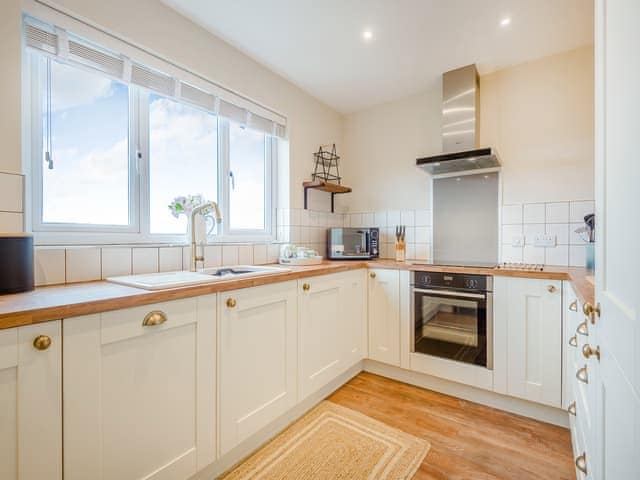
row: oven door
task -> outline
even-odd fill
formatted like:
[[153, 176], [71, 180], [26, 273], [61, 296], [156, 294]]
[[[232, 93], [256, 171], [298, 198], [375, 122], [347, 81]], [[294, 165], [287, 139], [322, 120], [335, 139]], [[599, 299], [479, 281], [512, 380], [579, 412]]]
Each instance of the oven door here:
[[476, 293], [445, 290], [413, 288], [413, 314], [414, 318], [413, 341], [413, 352], [425, 354], [481, 366], [492, 369], [492, 315], [491, 308], [492, 298], [491, 293]]

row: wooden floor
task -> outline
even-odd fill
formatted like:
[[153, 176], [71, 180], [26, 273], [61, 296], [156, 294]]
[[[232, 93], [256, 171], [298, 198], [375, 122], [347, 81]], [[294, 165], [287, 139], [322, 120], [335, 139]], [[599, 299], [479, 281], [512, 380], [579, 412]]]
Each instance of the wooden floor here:
[[431, 448], [413, 480], [452, 479], [470, 480], [483, 479], [545, 480], [560, 479], [575, 479], [569, 430], [399, 382], [372, 374], [363, 372], [331, 395], [328, 400], [360, 412], [394, 427], [429, 441]]

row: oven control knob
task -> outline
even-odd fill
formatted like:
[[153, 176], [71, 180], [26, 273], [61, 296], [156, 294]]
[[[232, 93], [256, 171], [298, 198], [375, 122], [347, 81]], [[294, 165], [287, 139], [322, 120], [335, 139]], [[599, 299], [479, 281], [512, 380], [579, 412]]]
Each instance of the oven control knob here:
[[465, 282], [465, 287], [468, 288], [477, 288], [478, 284], [477, 280], [473, 279], [466, 279]]

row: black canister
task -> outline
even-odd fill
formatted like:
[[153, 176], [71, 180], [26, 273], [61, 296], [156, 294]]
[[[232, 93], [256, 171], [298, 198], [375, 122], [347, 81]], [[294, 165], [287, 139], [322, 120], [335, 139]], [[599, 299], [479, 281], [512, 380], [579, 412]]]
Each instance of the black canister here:
[[5, 294], [29, 291], [34, 289], [33, 239], [30, 234], [0, 234], [0, 294]]

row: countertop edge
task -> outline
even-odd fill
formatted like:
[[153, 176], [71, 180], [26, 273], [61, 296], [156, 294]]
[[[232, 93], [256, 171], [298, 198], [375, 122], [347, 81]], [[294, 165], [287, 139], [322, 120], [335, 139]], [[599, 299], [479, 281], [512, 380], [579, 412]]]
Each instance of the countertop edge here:
[[236, 279], [209, 284], [150, 291], [116, 284], [104, 281], [97, 281], [53, 286], [39, 287], [30, 292], [0, 296], [0, 330], [10, 328], [109, 311], [234, 290], [365, 268], [375, 268], [420, 271], [440, 271], [454, 273], [460, 273], [571, 281], [577, 294], [582, 302], [593, 302], [593, 286], [585, 279], [590, 272], [585, 269], [570, 267], [550, 267], [543, 272], [466, 267], [447, 267], [415, 264], [388, 260], [373, 260], [371, 261], [327, 261], [320, 265], [301, 267], [288, 267], [291, 271], [243, 279]]

